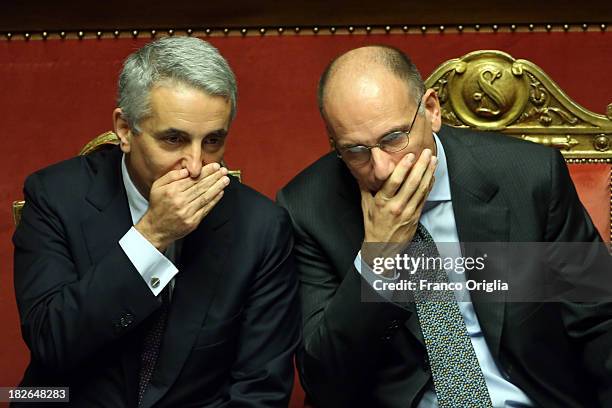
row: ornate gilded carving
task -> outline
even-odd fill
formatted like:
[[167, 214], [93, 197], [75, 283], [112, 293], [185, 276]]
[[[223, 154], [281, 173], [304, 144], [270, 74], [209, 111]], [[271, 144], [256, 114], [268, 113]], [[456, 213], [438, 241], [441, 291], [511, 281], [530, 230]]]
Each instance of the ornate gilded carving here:
[[[612, 164], [612, 104], [608, 104], [605, 116], [588, 111], [574, 102], [536, 65], [526, 60], [517, 60], [504, 52], [496, 51], [476, 51], [459, 58], [450, 60], [439, 66], [425, 82], [427, 87], [435, 89], [438, 94], [442, 110], [441, 115], [444, 123], [452, 126], [499, 131], [512, 136], [559, 149], [569, 164]], [[612, 172], [610, 178], [610, 192], [611, 218], [610, 238], [612, 242]]]
[[606, 116], [590, 112], [574, 102], [538, 67], [530, 61], [515, 59], [502, 51], [475, 51], [456, 59], [449, 60], [438, 67], [425, 82], [427, 86], [437, 91], [441, 105], [443, 122], [452, 126], [499, 131], [516, 137], [559, 148], [566, 158], [591, 158], [610, 157], [610, 138], [612, 134], [612, 103], [607, 108]]

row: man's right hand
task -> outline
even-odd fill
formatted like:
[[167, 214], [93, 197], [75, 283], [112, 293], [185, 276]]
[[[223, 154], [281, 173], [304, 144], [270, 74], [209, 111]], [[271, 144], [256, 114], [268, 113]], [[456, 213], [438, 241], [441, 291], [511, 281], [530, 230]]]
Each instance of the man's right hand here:
[[200, 175], [197, 179], [190, 178], [188, 169], [172, 170], [154, 182], [151, 188], [149, 196], [149, 208], [142, 218], [134, 227], [162, 253], [170, 244], [194, 231], [202, 220], [222, 198], [224, 188], [230, 183], [227, 174], [227, 169], [223, 168], [217, 163], [210, 163], [202, 168]]
[[[414, 156], [411, 152], [402, 158], [391, 175], [385, 182], [380, 190], [373, 196], [369, 190], [360, 185], [361, 191], [365, 235], [362, 255], [367, 263], [372, 256], [394, 256], [399, 248], [397, 244], [404, 245], [412, 240], [417, 229], [422, 209], [434, 181], [434, 173], [437, 163], [437, 157], [433, 156], [430, 149], [425, 149], [421, 154], [418, 160], [414, 164]], [[367, 243], [376, 243], [376, 252], [382, 251], [383, 253], [372, 254], [372, 248], [367, 249]]]

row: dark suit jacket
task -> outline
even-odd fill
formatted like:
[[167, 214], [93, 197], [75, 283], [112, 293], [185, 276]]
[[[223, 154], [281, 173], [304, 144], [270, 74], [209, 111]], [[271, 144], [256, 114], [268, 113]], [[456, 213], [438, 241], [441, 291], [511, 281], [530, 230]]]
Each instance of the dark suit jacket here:
[[[161, 305], [117, 243], [133, 224], [120, 171], [121, 151], [113, 149], [53, 165], [30, 176], [25, 183], [25, 205], [21, 222], [14, 235], [15, 255], [15, 287], [24, 339], [31, 352], [31, 362], [23, 378], [22, 386], [48, 385], [69, 386], [73, 406], [94, 407], [136, 406], [140, 346], [143, 334], [143, 323]], [[183, 239], [167, 328], [164, 335], [157, 367], [144, 398], [144, 407], [232, 406], [275, 407], [286, 406], [293, 383], [292, 356], [301, 334], [291, 225], [286, 212], [258, 193], [232, 179], [222, 200], [204, 219], [196, 230]]]
[[[311, 165], [279, 192], [277, 201], [288, 210], [294, 225], [304, 321], [304, 347], [297, 353], [301, 379], [308, 395], [319, 407], [413, 407], [432, 382], [422, 336], [413, 304], [400, 305], [388, 302], [360, 302], [363, 281], [353, 265], [364, 237], [359, 188], [343, 162], [330, 153]], [[454, 213], [460, 242], [567, 242], [576, 241], [593, 242], [601, 240], [578, 199], [561, 155], [555, 150], [501, 135], [479, 133], [445, 127], [438, 134], [446, 153]], [[503, 374], [526, 393], [537, 404], [548, 407], [612, 406], [612, 308], [609, 303], [586, 306], [568, 303], [530, 303], [484, 302], [474, 293], [472, 300], [488, 345]], [[540, 283], [537, 263], [526, 260], [536, 289]], [[487, 278], [471, 275], [471, 279]]]

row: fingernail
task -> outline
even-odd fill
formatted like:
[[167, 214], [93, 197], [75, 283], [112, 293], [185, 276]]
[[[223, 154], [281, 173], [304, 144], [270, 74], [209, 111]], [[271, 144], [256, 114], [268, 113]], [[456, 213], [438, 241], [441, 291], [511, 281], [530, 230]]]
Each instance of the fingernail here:
[[434, 155], [431, 159], [431, 163], [435, 166], [437, 164], [438, 160], [439, 159], [435, 156]]
[[225, 176], [223, 179], [223, 183], [226, 185], [228, 185], [230, 181], [229, 177]]
[[415, 157], [416, 156], [412, 153], [409, 153], [406, 157], [406, 164], [410, 164], [414, 161]]
[[428, 148], [424, 150], [423, 153], [426, 157], [430, 157], [432, 153], [431, 149]]
[[219, 163], [215, 163], [217, 162], [213, 163], [213, 168], [215, 171], [220, 169], [220, 167]]
[[228, 173], [228, 172], [227, 168], [223, 167], [222, 169], [221, 167], [221, 172], [223, 175], [227, 175]]

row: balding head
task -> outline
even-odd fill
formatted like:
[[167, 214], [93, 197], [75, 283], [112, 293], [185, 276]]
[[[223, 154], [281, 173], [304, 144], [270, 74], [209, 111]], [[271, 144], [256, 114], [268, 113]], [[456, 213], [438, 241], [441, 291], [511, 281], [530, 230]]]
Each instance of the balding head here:
[[424, 83], [418, 70], [409, 57], [399, 50], [388, 46], [367, 46], [348, 51], [332, 61], [325, 70], [319, 82], [318, 93], [318, 104], [321, 115], [326, 119], [325, 102], [330, 93], [354, 89], [362, 84], [375, 81], [381, 76], [391, 74], [406, 86], [406, 89], [417, 105], [425, 91]]

